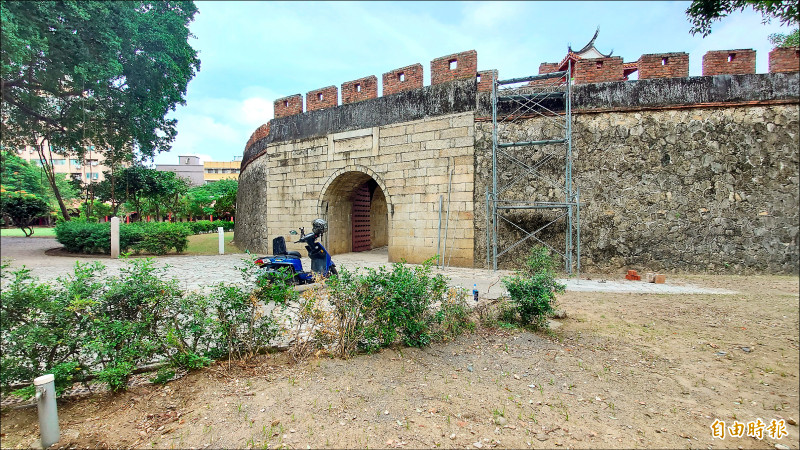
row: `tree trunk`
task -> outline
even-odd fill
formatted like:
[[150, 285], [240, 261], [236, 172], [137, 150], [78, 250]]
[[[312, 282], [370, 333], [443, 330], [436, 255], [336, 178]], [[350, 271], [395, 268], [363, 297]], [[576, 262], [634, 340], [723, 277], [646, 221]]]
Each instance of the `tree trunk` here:
[[[54, 168], [52, 162], [52, 152], [50, 151], [50, 143], [49, 138], [41, 140], [37, 146], [37, 151], [39, 155], [41, 164], [58, 203], [63, 217], [65, 221], [69, 221], [70, 219], [68, 212], [56, 183]], [[45, 158], [44, 147], [45, 140], [47, 140], [50, 159]]]

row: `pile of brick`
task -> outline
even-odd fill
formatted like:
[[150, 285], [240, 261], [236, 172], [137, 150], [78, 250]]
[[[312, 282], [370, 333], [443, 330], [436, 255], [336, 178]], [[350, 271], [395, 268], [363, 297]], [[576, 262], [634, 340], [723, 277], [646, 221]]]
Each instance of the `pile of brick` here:
[[[647, 272], [645, 278], [647, 283], [651, 283], [660, 284], [664, 284], [666, 278], [664, 274], [660, 274], [651, 272]], [[641, 277], [636, 270], [628, 270], [625, 279], [633, 281], [637, 281], [641, 280]]]

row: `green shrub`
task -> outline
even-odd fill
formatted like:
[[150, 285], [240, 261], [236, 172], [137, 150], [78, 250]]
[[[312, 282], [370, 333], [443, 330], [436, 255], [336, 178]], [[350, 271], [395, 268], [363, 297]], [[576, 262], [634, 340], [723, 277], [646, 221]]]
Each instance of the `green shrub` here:
[[218, 227], [223, 227], [223, 231], [227, 232], [229, 231], [233, 231], [234, 227], [234, 222], [232, 221], [215, 220], [212, 223], [211, 231], [216, 232], [218, 229]]
[[[348, 332], [353, 333], [360, 339], [359, 346], [364, 350], [373, 351], [379, 348], [394, 345], [400, 338], [406, 346], [421, 347], [428, 346], [431, 340], [430, 329], [432, 321], [431, 305], [443, 298], [446, 288], [446, 282], [442, 275], [431, 276], [432, 261], [427, 261], [422, 265], [411, 268], [397, 262], [391, 266], [391, 270], [381, 267], [377, 269], [369, 268], [366, 275], [355, 275], [344, 271], [337, 277], [330, 278], [331, 297], [338, 316], [349, 320], [352, 324]], [[354, 311], [363, 314], [363, 318], [352, 318]]]
[[[186, 225], [177, 223], [141, 222], [129, 224], [120, 224], [120, 252], [126, 252], [132, 250], [138, 252], [145, 252], [160, 255], [165, 254], [174, 248], [176, 252], [180, 253], [184, 251], [188, 245], [188, 237], [191, 233]], [[74, 253], [101, 253], [110, 254], [111, 243], [110, 234], [110, 223], [96, 223], [78, 219], [58, 223], [55, 228], [56, 240], [63, 245], [67, 251]]]
[[[56, 240], [64, 246], [67, 251], [74, 253], [110, 253], [111, 240], [110, 239], [110, 223], [100, 223], [88, 222], [84, 220], [76, 219], [78, 220], [63, 221], [59, 222], [55, 227]], [[121, 250], [123, 240], [121, 235]]]
[[457, 337], [465, 332], [474, 330], [475, 326], [474, 322], [470, 318], [470, 310], [467, 304], [467, 290], [463, 288], [450, 288], [439, 309], [433, 316], [432, 327], [434, 331], [433, 336], [438, 340], [446, 340]]
[[548, 250], [543, 247], [534, 247], [526, 262], [524, 269], [513, 276], [504, 278], [503, 282], [509, 293], [514, 310], [504, 312], [504, 319], [517, 319], [521, 325], [531, 325], [537, 328], [547, 328], [547, 316], [554, 311], [557, 293], [564, 293], [565, 286], [555, 280], [554, 264]]
[[211, 232], [216, 230], [212, 221], [206, 220], [200, 220], [198, 221], [189, 222], [185, 223], [191, 228], [193, 234], [198, 234]]
[[175, 315], [179, 313], [178, 306], [183, 293], [178, 289], [176, 280], [164, 280], [164, 268], [156, 268], [152, 259], [133, 260], [120, 270], [120, 276], [107, 278], [105, 289], [92, 306], [93, 323], [86, 346], [92, 356], [92, 367], [103, 367], [97, 376], [109, 383], [114, 390], [123, 389], [134, 368], [139, 365], [151, 362], [164, 353], [167, 340], [166, 332]]
[[2, 301], [0, 305], [0, 344], [2, 348], [2, 361], [0, 373], [0, 382], [4, 387], [14, 383], [28, 381], [46, 373], [57, 374], [56, 388], [59, 393], [74, 382], [80, 380], [85, 373], [85, 365], [81, 364], [82, 346], [87, 337], [90, 321], [81, 311], [87, 300], [98, 293], [102, 287], [97, 274], [103, 267], [98, 263], [82, 265], [78, 263], [73, 276], [59, 277], [54, 285], [42, 284], [30, 275], [30, 270], [24, 268], [14, 271], [7, 271], [8, 264], [2, 264]]
[[[27, 382], [45, 373], [56, 375], [56, 387], [59, 393], [76, 381], [81, 381], [90, 372], [115, 391], [124, 390], [136, 366], [167, 359], [173, 367], [196, 369], [212, 363], [210, 357], [252, 354], [268, 345], [282, 330], [273, 315], [265, 314], [267, 303], [285, 304], [297, 295], [290, 284], [250, 285], [246, 287], [218, 285], [208, 295], [193, 293], [186, 295], [178, 289], [176, 280], [164, 279], [164, 268], [155, 267], [152, 259], [130, 260], [117, 277], [100, 277], [103, 266], [98, 263], [75, 266], [74, 275], [58, 278], [54, 284], [41, 283], [32, 277], [28, 268], [9, 272], [7, 263], [2, 264], [2, 302], [0, 306], [0, 342], [2, 353], [0, 368], [0, 382], [5, 388], [14, 383]], [[244, 276], [254, 278], [255, 266], [251, 263]], [[27, 387], [18, 394], [32, 395], [34, 391]], [[165, 379], [167, 369], [157, 379]]]
[[139, 250], [158, 255], [163, 255], [169, 252], [173, 247], [177, 253], [181, 253], [188, 247], [188, 242], [189, 230], [184, 226], [180, 224], [166, 223], [152, 223], [142, 229], [141, 239], [134, 246], [134, 250]]

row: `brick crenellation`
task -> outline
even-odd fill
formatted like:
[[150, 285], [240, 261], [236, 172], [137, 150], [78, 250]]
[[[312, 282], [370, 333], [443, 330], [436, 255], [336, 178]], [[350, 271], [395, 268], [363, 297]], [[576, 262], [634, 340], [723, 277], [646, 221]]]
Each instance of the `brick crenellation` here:
[[769, 73], [800, 71], [800, 47], [779, 47], [772, 50], [769, 54]]
[[306, 111], [313, 111], [338, 106], [338, 88], [335, 86], [330, 86], [310, 91], [306, 95]]
[[477, 90], [480, 92], [487, 92], [492, 90], [492, 86], [493, 78], [496, 79], [499, 77], [499, 73], [497, 69], [493, 70], [479, 71], [477, 74]]
[[377, 98], [378, 85], [376, 76], [373, 75], [366, 77], [343, 83], [341, 84], [342, 104], [347, 104], [369, 99]]
[[421, 64], [417, 63], [412, 65], [400, 68], [383, 74], [382, 78], [383, 84], [383, 96], [394, 94], [423, 87], [423, 68]]
[[431, 85], [434, 85], [459, 79], [468, 78], [476, 76], [477, 70], [477, 52], [473, 50], [462, 52], [437, 58], [431, 61]]
[[275, 100], [274, 105], [274, 117], [279, 118], [303, 113], [303, 98], [301, 94], [296, 94], [294, 95], [285, 97]]
[[[624, 64], [620, 56], [594, 59], [574, 59], [574, 53], [567, 56], [573, 57], [572, 76], [575, 84], [584, 84], [625, 81], [630, 74], [638, 72], [638, 79], [671, 78], [689, 77], [689, 54], [684, 52], [642, 54], [638, 60]], [[476, 78], [478, 92], [492, 91], [492, 74], [498, 75], [497, 70], [477, 71], [477, 53], [474, 49], [437, 58], [430, 62], [431, 74], [431, 86], [460, 79]], [[703, 56], [702, 70], [703, 76], [750, 74], [755, 73], [756, 53], [753, 49], [711, 50]], [[279, 99], [274, 102], [274, 117], [279, 118], [339, 106], [337, 86], [330, 86], [306, 93], [305, 104], [301, 93]], [[382, 75], [382, 97], [423, 87], [423, 66], [418, 63], [387, 72]], [[372, 75], [341, 84], [341, 105], [378, 98], [378, 78]], [[774, 49], [769, 55], [769, 72], [790, 72], [800, 70], [800, 49], [796, 47]], [[566, 64], [566, 58], [560, 63], [540, 63], [539, 74], [553, 73]], [[532, 81], [530, 85], [549, 84], [551, 80]]]
[[688, 53], [680, 52], [666, 53], [645, 54], [641, 56], [637, 62], [637, 67], [640, 79], [687, 77], [689, 76], [689, 57]]
[[709, 51], [703, 56], [702, 65], [702, 72], [704, 76], [720, 75], [749, 74], [754, 74], [756, 65], [756, 52], [752, 49], [737, 49], [735, 50], [725, 50]]

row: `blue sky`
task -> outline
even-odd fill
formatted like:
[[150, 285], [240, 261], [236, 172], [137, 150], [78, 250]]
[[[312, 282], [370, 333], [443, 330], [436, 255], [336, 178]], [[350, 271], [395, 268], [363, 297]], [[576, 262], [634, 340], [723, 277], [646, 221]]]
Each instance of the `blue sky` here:
[[382, 73], [415, 63], [423, 64], [425, 85], [430, 84], [430, 59], [471, 49], [478, 51], [478, 70], [499, 69], [500, 79], [536, 74], [540, 63], [561, 61], [570, 45], [577, 50], [588, 42], [599, 25], [600, 32], [596, 45], [601, 52], [622, 56], [625, 62], [637, 60], [642, 53], [689, 52], [691, 76], [701, 75], [701, 60], [705, 51], [750, 48], [757, 50], [756, 72], [767, 72], [768, 52], [772, 49], [766, 36], [775, 32], [789, 32], [775, 20], [765, 25], [761, 23], [761, 15], [751, 10], [734, 14], [714, 24], [710, 36], [690, 35], [685, 10], [691, 2], [628, 2], [228, 2], [197, 1], [199, 12], [191, 26], [193, 47], [198, 50], [202, 68], [188, 86], [185, 106], [179, 106], [171, 116], [178, 119], [178, 134], [171, 151], [156, 156], [155, 163], [175, 164], [179, 155], [198, 155], [204, 160], [229, 161], [242, 154], [245, 143], [256, 128], [273, 117], [273, 101], [278, 98], [308, 91], [375, 74], [380, 82]]

